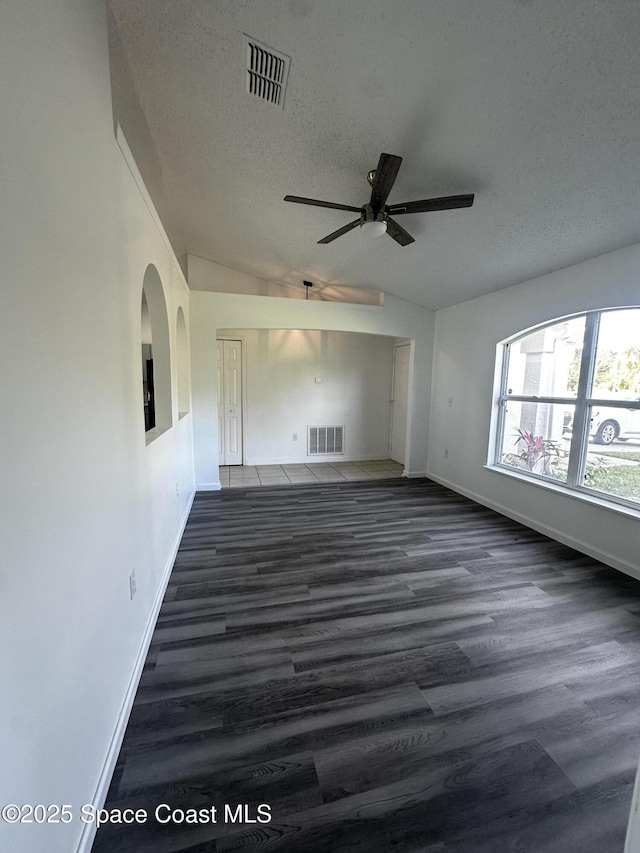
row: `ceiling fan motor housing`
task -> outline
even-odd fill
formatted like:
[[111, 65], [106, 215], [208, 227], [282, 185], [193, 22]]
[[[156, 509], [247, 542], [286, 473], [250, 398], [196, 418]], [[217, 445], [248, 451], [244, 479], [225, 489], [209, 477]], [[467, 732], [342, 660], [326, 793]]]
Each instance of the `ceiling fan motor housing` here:
[[387, 224], [387, 214], [383, 211], [375, 211], [369, 203], [363, 206], [361, 214], [361, 225], [372, 222], [379, 222]]

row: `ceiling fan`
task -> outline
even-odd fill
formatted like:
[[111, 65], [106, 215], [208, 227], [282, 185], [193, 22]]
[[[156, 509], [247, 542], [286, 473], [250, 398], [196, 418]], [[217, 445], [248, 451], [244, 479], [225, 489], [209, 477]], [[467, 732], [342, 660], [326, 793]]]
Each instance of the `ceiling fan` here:
[[374, 222], [379, 233], [387, 232], [400, 246], [405, 246], [415, 241], [413, 237], [390, 216], [468, 207], [473, 204], [475, 194], [469, 194], [419, 200], [387, 205], [386, 201], [396, 179], [402, 160], [400, 156], [382, 153], [376, 169], [369, 171], [367, 178], [371, 188], [371, 196], [369, 202], [363, 206], [359, 207], [290, 195], [285, 196], [285, 201], [360, 213], [358, 218], [323, 238], [317, 242], [323, 244], [329, 243], [358, 226]]

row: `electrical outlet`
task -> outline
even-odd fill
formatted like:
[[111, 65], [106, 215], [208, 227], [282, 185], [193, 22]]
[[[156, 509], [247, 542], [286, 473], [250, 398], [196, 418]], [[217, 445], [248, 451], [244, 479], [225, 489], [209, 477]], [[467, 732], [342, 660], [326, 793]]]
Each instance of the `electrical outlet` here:
[[176, 488], [175, 486], [176, 494], [177, 499], [180, 495], [179, 485], [180, 484], [176, 483]]
[[449, 458], [449, 450], [447, 447], [444, 451], [444, 458], [447, 459]]
[[297, 433], [293, 433], [293, 441], [297, 441], [298, 439], [298, 435]]
[[453, 404], [453, 397], [449, 397], [448, 400], [448, 407], [451, 408], [452, 408]]
[[130, 594], [130, 598], [132, 601], [136, 593], [136, 582], [135, 569], [133, 569], [130, 574], [129, 579]]

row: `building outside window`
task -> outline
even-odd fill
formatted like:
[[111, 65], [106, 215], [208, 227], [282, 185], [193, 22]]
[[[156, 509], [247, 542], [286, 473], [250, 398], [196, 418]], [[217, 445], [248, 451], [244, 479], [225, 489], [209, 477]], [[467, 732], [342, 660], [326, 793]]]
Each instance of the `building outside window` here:
[[593, 312], [561, 319], [504, 342], [502, 354], [502, 375], [498, 406], [498, 428], [494, 464], [542, 482], [552, 482], [569, 490], [605, 498], [640, 509], [640, 307]]

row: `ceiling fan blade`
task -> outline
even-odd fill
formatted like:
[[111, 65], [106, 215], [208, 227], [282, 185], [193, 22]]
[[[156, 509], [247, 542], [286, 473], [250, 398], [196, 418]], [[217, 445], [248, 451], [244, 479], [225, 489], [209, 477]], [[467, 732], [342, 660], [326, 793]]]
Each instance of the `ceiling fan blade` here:
[[402, 161], [402, 157], [385, 153], [381, 153], [375, 172], [375, 178], [373, 182], [370, 202], [371, 206], [376, 213], [383, 210], [388, 196], [396, 179]]
[[387, 233], [397, 242], [402, 246], [405, 246], [416, 241], [404, 228], [402, 228], [399, 224], [389, 217], [386, 218], [387, 229]]
[[360, 207], [351, 206], [314, 199], [305, 198], [291, 195], [284, 196], [284, 201], [335, 209], [356, 212], [360, 213], [361, 209]]
[[326, 237], [318, 241], [319, 244], [324, 244], [329, 243], [361, 224], [361, 220], [362, 219], [358, 218], [339, 229], [326, 236]]
[[397, 215], [408, 213], [414, 213], [463, 208], [472, 206], [474, 199], [474, 194], [467, 194], [465, 195], [460, 195], [437, 198], [412, 201], [397, 204], [389, 205], [386, 211], [388, 214]]

